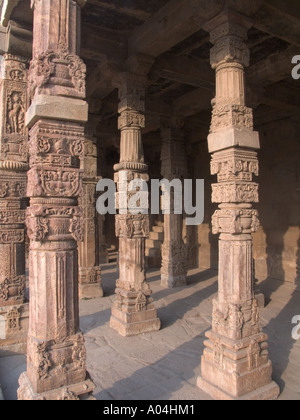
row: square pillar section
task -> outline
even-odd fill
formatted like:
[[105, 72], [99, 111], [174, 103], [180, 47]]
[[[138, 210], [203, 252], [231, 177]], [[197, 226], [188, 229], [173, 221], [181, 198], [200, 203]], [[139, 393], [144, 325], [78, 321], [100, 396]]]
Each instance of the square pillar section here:
[[83, 242], [79, 243], [79, 299], [91, 299], [103, 297], [103, 290], [101, 284], [101, 269], [99, 263], [99, 250], [100, 244], [98, 238], [98, 221], [96, 209], [96, 186], [101, 177], [97, 177], [97, 151], [96, 138], [87, 134], [85, 135], [85, 149], [84, 158], [81, 162], [81, 167], [83, 170], [83, 196], [79, 200], [79, 204], [83, 211], [85, 232]]
[[207, 27], [214, 45], [211, 51], [211, 63], [216, 72], [216, 96], [213, 111], [211, 130], [208, 140], [210, 153], [212, 153], [211, 173], [218, 176], [218, 183], [213, 185], [212, 201], [220, 205], [213, 217], [213, 234], [220, 234], [219, 247], [219, 294], [213, 305], [212, 331], [208, 332], [201, 364], [202, 375], [198, 380], [198, 386], [215, 399], [228, 400], [268, 400], [277, 399], [279, 395], [279, 387], [272, 380], [272, 364], [269, 359], [267, 337], [261, 330], [258, 304], [254, 295], [253, 250], [252, 234], [259, 227], [258, 212], [252, 208], [252, 203], [259, 203], [258, 183], [253, 182], [253, 177], [259, 175], [257, 152], [260, 146], [258, 133], [253, 131], [253, 111], [245, 106], [245, 67], [249, 65], [250, 54], [245, 42], [250, 25], [247, 19], [228, 10], [210, 22]]
[[28, 107], [27, 84], [29, 60], [6, 53], [1, 59], [0, 92], [1, 110], [0, 133], [0, 262], [0, 349], [25, 353], [27, 340], [29, 311], [28, 305], [25, 301], [26, 278], [25, 273], [25, 229], [26, 193], [28, 162], [28, 132], [25, 126], [25, 113]]
[[119, 270], [120, 276], [117, 282], [116, 299], [112, 307], [111, 326], [123, 336], [131, 336], [160, 330], [160, 323], [151, 296], [152, 292], [146, 280], [145, 267], [145, 241], [149, 234], [149, 209], [147, 203], [141, 203], [140, 207], [145, 209], [145, 214], [132, 214], [127, 209], [132, 192], [128, 191], [130, 182], [134, 180], [147, 182], [149, 178], [147, 173], [148, 168], [144, 161], [141, 129], [145, 126], [144, 105], [145, 87], [147, 70], [149, 70], [153, 60], [143, 56], [135, 58], [131, 66], [136, 71], [119, 75], [116, 81], [119, 88], [120, 101], [119, 106], [119, 128], [121, 132], [120, 163], [115, 166], [115, 181], [118, 187], [117, 202], [119, 213], [116, 217], [116, 234], [119, 238]]
[[[161, 286], [170, 288], [187, 286], [187, 248], [183, 240], [183, 214], [175, 214], [174, 203], [174, 190], [170, 191], [170, 210], [164, 214], [164, 242], [162, 246]], [[162, 144], [161, 153], [161, 172], [165, 180], [169, 181], [171, 186], [174, 180], [178, 180], [183, 181], [187, 176], [187, 167], [186, 154], [184, 144], [184, 133], [182, 129], [183, 123], [180, 119], [175, 117], [167, 122], [161, 131]]]
[[28, 187], [27, 192], [30, 199], [30, 206], [27, 210], [26, 223], [30, 240], [29, 271], [30, 292], [28, 345], [27, 354], [27, 372], [22, 374], [19, 380], [18, 400], [68, 400], [91, 399], [94, 385], [86, 371], [86, 352], [83, 336], [79, 329], [78, 290], [78, 260], [77, 241], [83, 241], [83, 212], [78, 206], [78, 199], [82, 194], [83, 187], [82, 182], [83, 174], [80, 168], [80, 161], [84, 153], [84, 124], [87, 119], [87, 105], [85, 101], [85, 65], [77, 55], [79, 46], [77, 42], [81, 15], [79, 1], [63, 0], [36, 0], [32, 2], [34, 10], [33, 57], [30, 68], [30, 90], [32, 103], [27, 113], [27, 124], [30, 129], [29, 140], [30, 169], [28, 173]]

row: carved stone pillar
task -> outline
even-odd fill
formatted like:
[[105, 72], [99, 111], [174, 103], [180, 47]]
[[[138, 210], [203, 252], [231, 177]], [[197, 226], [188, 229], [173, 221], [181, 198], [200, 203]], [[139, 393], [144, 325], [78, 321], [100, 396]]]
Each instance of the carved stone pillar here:
[[252, 208], [252, 203], [258, 203], [258, 184], [253, 181], [253, 177], [258, 175], [258, 167], [257, 150], [260, 146], [258, 133], [253, 131], [253, 111], [245, 106], [245, 79], [244, 70], [249, 64], [250, 54], [245, 42], [250, 24], [234, 12], [226, 12], [207, 24], [213, 46], [211, 53], [211, 63], [216, 72], [216, 95], [212, 119], [211, 132], [208, 139], [209, 150], [212, 154], [211, 173], [218, 176], [218, 183], [213, 185], [212, 202], [221, 204], [213, 217], [213, 234], [220, 234], [219, 249], [219, 296], [214, 302], [212, 331], [207, 334], [208, 339], [202, 360], [202, 376], [198, 381], [198, 386], [216, 399], [276, 399], [279, 394], [279, 388], [272, 380], [272, 365], [268, 356], [267, 335], [262, 332], [257, 301], [254, 296], [253, 255], [252, 233], [259, 227], [258, 212]]
[[78, 294], [78, 259], [77, 242], [83, 239], [83, 214], [78, 205], [78, 199], [82, 194], [82, 179], [83, 175], [80, 164], [84, 149], [84, 124], [87, 119], [87, 105], [85, 101], [85, 65], [77, 55], [79, 46], [77, 42], [80, 22], [80, 11], [79, 2], [68, 0], [33, 0], [34, 16], [33, 59], [30, 69], [30, 89], [32, 101], [26, 117], [30, 133], [29, 147], [30, 167], [28, 174], [28, 194], [30, 201], [26, 220], [30, 244], [29, 267], [30, 295], [30, 310], [27, 361], [27, 372], [21, 375], [19, 382], [18, 399], [23, 400], [73, 400], [86, 398], [92, 393], [94, 386], [86, 371], [86, 353], [83, 336], [79, 329]]
[[28, 331], [28, 305], [25, 301], [26, 278], [25, 273], [25, 231], [26, 185], [27, 181], [26, 172], [28, 168], [28, 132], [25, 126], [25, 113], [28, 107], [27, 92], [27, 81], [29, 60], [5, 53], [1, 60], [0, 99], [1, 103], [0, 142], [0, 268], [0, 318], [3, 322], [0, 333], [0, 347], [9, 346], [9, 350], [25, 351]]
[[[124, 193], [128, 192], [128, 185], [133, 179], [148, 181], [148, 168], [144, 161], [141, 129], [145, 126], [144, 107], [145, 86], [146, 78], [138, 73], [131, 72], [119, 76], [118, 81], [120, 102], [119, 107], [119, 127], [121, 135], [120, 163], [114, 167], [116, 172], [115, 181], [118, 187], [117, 200], [119, 213], [116, 217], [116, 234], [119, 238], [119, 270], [120, 276], [117, 282], [116, 300], [112, 308], [111, 327], [115, 329], [123, 336], [130, 336], [148, 332], [160, 330], [160, 321], [157, 316], [151, 296], [151, 291], [145, 275], [145, 240], [149, 234], [149, 214], [123, 214], [129, 200], [123, 198]], [[148, 62], [147, 57], [143, 57], [143, 62], [138, 61], [138, 65], [149, 67], [152, 62]], [[140, 205], [149, 212], [146, 206]]]
[[[174, 214], [174, 193], [172, 189], [170, 197], [171, 201], [170, 214], [164, 214], [164, 242], [162, 246], [161, 284], [165, 287], [178, 287], [187, 285], [187, 248], [183, 241], [183, 214]], [[185, 180], [187, 170], [186, 155], [184, 145], [184, 134], [182, 130], [174, 125], [166, 128], [161, 131], [162, 142], [161, 159], [161, 172], [163, 177], [170, 182], [176, 179]]]
[[79, 299], [85, 299], [103, 297], [103, 291], [101, 285], [101, 269], [99, 263], [98, 219], [96, 209], [96, 186], [99, 179], [97, 176], [97, 146], [90, 138], [86, 137], [85, 142], [85, 155], [82, 161], [83, 177], [83, 197], [79, 199], [79, 204], [83, 211], [85, 231], [84, 236], [84, 241], [79, 244]]

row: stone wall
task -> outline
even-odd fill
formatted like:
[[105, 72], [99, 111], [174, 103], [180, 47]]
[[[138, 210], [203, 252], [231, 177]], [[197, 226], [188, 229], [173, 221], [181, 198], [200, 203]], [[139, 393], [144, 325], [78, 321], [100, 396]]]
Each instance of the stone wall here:
[[299, 266], [300, 256], [299, 252], [300, 240], [300, 155], [299, 122], [288, 119], [279, 121], [260, 127], [261, 141], [262, 145], [260, 153], [261, 168], [260, 179], [260, 191], [261, 201], [259, 207], [261, 227], [254, 237], [254, 255], [256, 262], [256, 275], [257, 279], [273, 278], [293, 283], [299, 281]]

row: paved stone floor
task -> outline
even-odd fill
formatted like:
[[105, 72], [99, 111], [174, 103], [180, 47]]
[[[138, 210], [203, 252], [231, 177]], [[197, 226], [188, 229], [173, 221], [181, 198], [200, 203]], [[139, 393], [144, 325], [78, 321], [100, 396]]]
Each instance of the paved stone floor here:
[[[151, 271], [148, 276], [159, 317], [162, 322], [162, 328], [159, 332], [131, 338], [123, 338], [109, 328], [110, 308], [114, 295], [116, 268], [112, 265], [103, 266], [103, 286], [106, 294], [106, 298], [81, 302], [80, 310], [81, 320], [81, 328], [85, 335], [88, 357], [88, 369], [97, 386], [94, 395], [99, 400], [205, 400], [210, 398], [194, 386], [200, 371], [200, 358], [203, 351], [204, 333], [210, 329], [213, 297], [217, 291], [216, 271], [190, 271], [188, 288], [163, 289], [160, 284], [158, 271]], [[281, 400], [300, 400], [300, 341], [294, 341], [291, 334], [294, 326], [290, 323], [293, 317], [300, 314], [300, 292], [294, 290], [291, 286], [275, 280], [266, 280], [259, 285], [267, 298], [267, 306], [261, 313], [264, 329], [269, 334], [270, 356], [274, 365], [274, 378], [282, 389]], [[26, 369], [26, 360], [24, 355], [10, 355], [0, 358], [0, 379], [4, 396], [8, 400], [16, 400], [17, 381], [20, 373]]]

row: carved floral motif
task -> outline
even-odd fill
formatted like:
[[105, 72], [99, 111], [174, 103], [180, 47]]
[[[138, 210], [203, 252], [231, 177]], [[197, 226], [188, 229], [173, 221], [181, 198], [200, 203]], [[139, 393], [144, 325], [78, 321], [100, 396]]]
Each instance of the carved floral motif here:
[[47, 88], [49, 86], [60, 86], [68, 89], [69, 93], [79, 97], [85, 97], [85, 87], [86, 67], [83, 61], [78, 56], [70, 54], [66, 49], [62, 47], [55, 51], [53, 50], [49, 50], [39, 55], [31, 62], [29, 76], [29, 90], [31, 98], [33, 97], [36, 90], [37, 89]]

